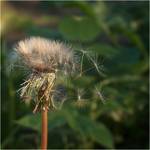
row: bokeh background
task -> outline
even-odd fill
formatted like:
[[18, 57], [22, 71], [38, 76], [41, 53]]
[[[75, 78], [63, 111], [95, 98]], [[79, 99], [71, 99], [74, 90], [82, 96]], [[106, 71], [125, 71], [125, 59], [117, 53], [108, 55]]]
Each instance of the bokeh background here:
[[[26, 77], [26, 71], [20, 65], [16, 66], [11, 70], [10, 66], [13, 60], [13, 47], [16, 42], [30, 36], [39, 36], [62, 41], [69, 43], [77, 49], [83, 49], [86, 51], [90, 51], [95, 54], [101, 69], [105, 76], [99, 75], [94, 68], [86, 72], [81, 79], [71, 84], [71, 87], [68, 87], [67, 92], [73, 91], [77, 90], [76, 95], [68, 98], [68, 103], [70, 99], [77, 100], [78, 103], [69, 104], [65, 103], [60, 111], [56, 112], [49, 112], [49, 135], [48, 148], [57, 148], [67, 149], [74, 148], [99, 149], [112, 148], [121, 149], [126, 148], [135, 149], [140, 148], [145, 149], [149, 149], [149, 93], [148, 86], [149, 62], [148, 64], [149, 54], [149, 1], [119, 1], [115, 2], [89, 1], [90, 2], [82, 1], [62, 2], [56, 1], [1, 1], [1, 7], [2, 11], [1, 18], [1, 26], [0, 30], [1, 34], [1, 123], [1, 149], [31, 149], [40, 148], [40, 114], [33, 115], [31, 106], [27, 105], [19, 98], [19, 94], [16, 92]], [[85, 60], [83, 64], [85, 68], [90, 68], [91, 63]]]

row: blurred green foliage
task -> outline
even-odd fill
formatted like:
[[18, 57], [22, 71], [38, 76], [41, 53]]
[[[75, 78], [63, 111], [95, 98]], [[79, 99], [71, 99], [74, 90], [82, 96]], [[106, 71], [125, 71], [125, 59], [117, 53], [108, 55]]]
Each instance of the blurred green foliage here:
[[[74, 1], [70, 2], [56, 1], [48, 1], [12, 2], [2, 2], [2, 22], [1, 33], [2, 37], [1, 48], [1, 61], [2, 65], [1, 76], [2, 77], [1, 84], [1, 112], [2, 116], [1, 121], [1, 147], [4, 149], [19, 149], [40, 148], [40, 129], [41, 125], [40, 118], [40, 114], [32, 115], [32, 106], [25, 105], [20, 99], [17, 91], [28, 73], [22, 66], [15, 67], [11, 72], [9, 71], [13, 56], [12, 49], [13, 44], [19, 40], [29, 36], [40, 36], [63, 41], [72, 45], [76, 51], [79, 49], [93, 53], [93, 59], [97, 62], [100, 69], [105, 75], [97, 73], [96, 68], [92, 68], [91, 62], [86, 59], [83, 60], [83, 66], [86, 71], [80, 79], [74, 80], [68, 77], [67, 81], [62, 79], [67, 88], [68, 99], [64, 104], [61, 110], [56, 112], [49, 112], [49, 137], [48, 148], [67, 148], [65, 149], [76, 148], [96, 149], [105, 148], [137, 148], [149, 149], [148, 131], [149, 127], [149, 99], [148, 80], [149, 66], [148, 62], [149, 58], [149, 37], [148, 33], [149, 21], [149, 1], [123, 1], [117, 2], [87, 1]], [[77, 100], [78, 104], [68, 102]]]

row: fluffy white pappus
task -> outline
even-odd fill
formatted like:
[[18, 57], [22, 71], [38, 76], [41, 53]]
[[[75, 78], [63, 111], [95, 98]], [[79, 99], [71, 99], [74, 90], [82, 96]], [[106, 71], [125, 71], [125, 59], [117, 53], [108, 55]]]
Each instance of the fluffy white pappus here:
[[75, 68], [75, 59], [73, 51], [69, 46], [57, 41], [51, 40], [45, 38], [37, 37], [30, 37], [30, 38], [20, 41], [15, 47], [16, 52], [18, 53], [22, 61], [30, 68], [36, 71], [43, 72], [55, 72], [60, 70], [62, 71], [69, 72], [74, 70]]

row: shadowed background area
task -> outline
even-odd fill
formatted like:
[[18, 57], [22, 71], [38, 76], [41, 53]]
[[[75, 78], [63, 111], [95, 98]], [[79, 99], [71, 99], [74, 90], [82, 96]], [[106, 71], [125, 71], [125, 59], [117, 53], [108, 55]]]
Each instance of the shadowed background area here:
[[[40, 114], [33, 115], [33, 105], [26, 104], [20, 99], [19, 95], [16, 91], [19, 89], [21, 84], [29, 73], [22, 65], [12, 66], [14, 59], [13, 47], [15, 43], [22, 39], [32, 36], [40, 36], [51, 39], [62, 41], [71, 45], [76, 50], [81, 49], [93, 54], [93, 59], [96, 65], [96, 67], [92, 67], [91, 62], [85, 59], [83, 61], [83, 67], [86, 71], [80, 79], [75, 82], [71, 78], [66, 80], [67, 85], [65, 89], [61, 88], [63, 95], [56, 95], [56, 102], [62, 101], [63, 97], [67, 95], [68, 99], [65, 101], [61, 110], [56, 112], [49, 112], [49, 135], [48, 148], [76, 149], [83, 148], [89, 149], [112, 148], [149, 149], [149, 94], [148, 83], [149, 65], [148, 61], [149, 57], [149, 1], [128, 1], [112, 2], [93, 1], [89, 2], [81, 1], [64, 2], [54, 1], [29, 1], [19, 2], [3, 1], [1, 3], [2, 13], [1, 17], [2, 21], [0, 30], [1, 34], [1, 90], [1, 145], [2, 149], [31, 149], [40, 148], [40, 144], [41, 118]], [[97, 65], [100, 69], [100, 75], [97, 72]]]

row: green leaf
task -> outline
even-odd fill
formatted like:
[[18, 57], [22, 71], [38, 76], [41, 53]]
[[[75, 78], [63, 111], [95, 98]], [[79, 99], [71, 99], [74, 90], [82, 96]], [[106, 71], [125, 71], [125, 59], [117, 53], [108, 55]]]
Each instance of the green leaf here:
[[32, 26], [26, 30], [27, 35], [30, 36], [39, 36], [47, 38], [55, 38], [55, 39], [59, 38], [60, 40], [61, 36], [60, 38], [60, 33], [51, 29], [44, 27], [46, 28], [41, 28], [36, 26]]
[[85, 137], [86, 137], [90, 138], [96, 142], [97, 142], [105, 147], [109, 148], [113, 148], [114, 147], [113, 140], [112, 136], [109, 130], [101, 123], [100, 122], [98, 123], [85, 116], [79, 114], [74, 110], [73, 109], [68, 111], [70, 112], [68, 114], [67, 109], [65, 114], [66, 116], [67, 122], [69, 123], [70, 127], [80, 133]]
[[88, 119], [89, 118], [82, 117], [81, 116], [80, 121], [82, 120], [83, 126], [86, 133], [87, 131], [87, 135], [88, 133], [90, 137], [95, 141], [108, 148], [113, 148], [113, 142], [112, 137], [109, 131], [102, 123], [98, 123], [94, 122], [93, 121]]
[[121, 48], [119, 53], [117, 54], [119, 55], [115, 55], [110, 61], [107, 61], [107, 63], [105, 63], [106, 68], [108, 68], [109, 72], [117, 74], [123, 74], [127, 72], [130, 73], [128, 72], [133, 72], [135, 68], [133, 67], [139, 62], [140, 58], [140, 54], [138, 50], [134, 48], [130, 47], [132, 48]]
[[115, 56], [119, 53], [119, 49], [111, 46], [110, 45], [102, 44], [95, 44], [91, 46], [87, 49], [94, 52], [95, 52], [100, 55], [104, 56], [108, 58], [111, 58]]
[[[28, 115], [16, 121], [16, 123], [22, 126], [30, 128], [36, 130], [40, 132], [41, 130], [41, 114], [37, 114], [33, 115]], [[65, 122], [64, 117], [59, 113], [51, 113], [51, 115], [49, 111], [48, 123], [49, 121], [48, 128], [49, 130], [53, 129], [64, 124]]]
[[68, 18], [70, 17], [66, 18], [65, 18], [60, 22], [59, 29], [62, 34], [66, 39], [71, 40], [84, 41], [82, 42], [90, 41], [94, 40], [99, 34], [100, 33], [100, 29], [97, 25], [92, 19], [83, 17], [72, 17]]
[[22, 126], [30, 128], [36, 130], [40, 131], [41, 127], [41, 115], [39, 114], [35, 114], [37, 115], [28, 115], [16, 121], [16, 123]]

